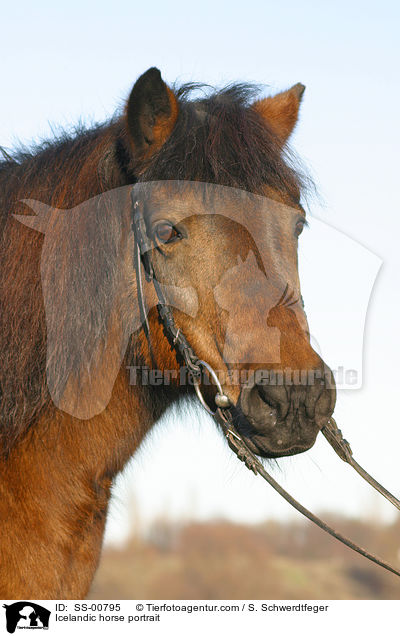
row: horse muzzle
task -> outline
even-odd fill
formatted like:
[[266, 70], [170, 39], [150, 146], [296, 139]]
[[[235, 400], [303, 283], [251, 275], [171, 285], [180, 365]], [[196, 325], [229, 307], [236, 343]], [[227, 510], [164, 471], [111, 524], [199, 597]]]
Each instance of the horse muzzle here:
[[273, 458], [298, 454], [306, 451], [314, 445], [318, 432], [328, 421], [334, 410], [336, 394], [332, 372], [326, 367], [323, 374], [319, 372], [317, 377], [312, 373], [307, 375], [309, 384], [298, 384], [286, 382], [280, 385], [263, 382], [258, 383], [253, 379], [243, 387], [237, 404], [238, 412], [245, 417], [239, 416], [235, 426], [251, 450], [262, 457]]

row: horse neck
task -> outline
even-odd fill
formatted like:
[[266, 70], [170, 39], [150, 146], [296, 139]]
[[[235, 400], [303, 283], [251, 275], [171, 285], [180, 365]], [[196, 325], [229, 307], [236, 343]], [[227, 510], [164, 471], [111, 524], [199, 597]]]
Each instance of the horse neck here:
[[81, 598], [87, 594], [98, 563], [113, 478], [132, 455], [162, 409], [153, 404], [150, 409], [144, 389], [129, 390], [126, 372], [121, 372], [115, 385], [111, 400], [104, 412], [91, 420], [80, 421], [52, 408], [42, 414], [21, 441], [14, 446], [7, 459], [0, 464], [0, 517], [2, 521], [2, 532], [0, 536], [0, 551], [3, 570], [8, 576], [0, 577], [0, 596], [6, 599], [27, 596], [34, 598]]
[[[118, 374], [109, 403], [102, 412], [88, 420], [80, 420], [56, 408], [49, 398], [42, 397], [45, 380], [45, 343], [41, 341], [45, 330], [38, 323], [44, 320], [43, 312], [34, 304], [33, 294], [38, 295], [38, 282], [41, 242], [30, 239], [26, 228], [27, 245], [21, 248], [21, 229], [15, 224], [11, 237], [14, 242], [14, 251], [10, 248], [4, 262], [20, 253], [19, 275], [9, 284], [21, 289], [32, 286], [29, 293], [32, 315], [28, 314], [19, 337], [37, 328], [39, 333], [29, 339], [34, 343], [40, 341], [40, 352], [35, 355], [42, 367], [32, 394], [25, 393], [21, 398], [33, 404], [28, 428], [27, 420], [14, 430], [19, 432], [18, 439], [9, 446], [8, 456], [0, 460], [0, 517], [2, 521], [0, 548], [2, 569], [8, 575], [0, 578], [0, 598], [79, 598], [86, 595], [98, 562], [112, 481], [134, 452], [149, 429], [174, 397], [168, 389], [130, 384], [130, 373], [126, 368], [144, 357], [127, 355]], [[112, 130], [107, 130], [88, 144], [85, 157], [76, 162], [58, 158], [49, 174], [43, 176], [40, 165], [14, 169], [22, 174], [18, 188], [11, 188], [10, 200], [30, 197], [45, 201], [45, 192], [52, 192], [51, 204], [58, 207], [72, 206], [98, 193], [104, 187], [116, 186], [115, 166], [108, 167], [108, 184], [102, 184], [98, 169], [99, 162], [115, 141]], [[20, 366], [21, 353], [16, 338], [11, 343], [1, 342], [2, 348], [11, 347], [21, 382], [32, 373], [32, 368]], [[146, 351], [142, 333], [132, 339], [133, 350]], [[21, 291], [21, 307], [28, 296]], [[8, 420], [11, 424], [16, 415], [11, 413]], [[11, 308], [8, 316], [11, 325], [13, 316]], [[36, 253], [27, 256], [27, 247]], [[31, 356], [26, 349], [28, 363]], [[57, 169], [61, 171], [57, 180]]]

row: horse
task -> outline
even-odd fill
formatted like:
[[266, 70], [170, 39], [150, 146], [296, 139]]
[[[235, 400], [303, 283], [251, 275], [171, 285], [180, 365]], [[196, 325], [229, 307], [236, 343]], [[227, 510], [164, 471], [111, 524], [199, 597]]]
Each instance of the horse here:
[[[68, 131], [35, 147], [5, 154], [0, 164], [1, 238], [0, 394], [1, 398], [0, 455], [0, 596], [5, 598], [75, 599], [87, 595], [99, 561], [112, 482], [168, 407], [199, 394], [208, 410], [213, 411], [216, 381], [220, 383], [219, 397], [233, 405], [240, 416], [240, 433], [252, 451], [266, 459], [308, 451], [334, 411], [336, 393], [331, 371], [310, 345], [309, 329], [301, 297], [297, 260], [298, 240], [307, 218], [301, 200], [307, 184], [289, 152], [288, 141], [297, 123], [304, 87], [301, 83], [272, 96], [262, 97], [253, 85], [233, 84], [220, 90], [197, 85], [167, 86], [157, 68], [151, 68], [137, 79], [122, 111], [105, 124]], [[135, 233], [132, 227], [132, 208], [139, 210], [149, 242], [148, 258], [135, 259]], [[198, 383], [181, 373], [189, 345], [205, 371]], [[167, 337], [159, 309], [161, 288], [177, 329], [173, 341]], [[149, 263], [157, 274], [158, 296], [149, 274]], [[293, 381], [293, 372], [305, 377], [306, 381]], [[143, 381], [151, 373], [157, 381]], [[176, 341], [187, 344], [177, 350]]]

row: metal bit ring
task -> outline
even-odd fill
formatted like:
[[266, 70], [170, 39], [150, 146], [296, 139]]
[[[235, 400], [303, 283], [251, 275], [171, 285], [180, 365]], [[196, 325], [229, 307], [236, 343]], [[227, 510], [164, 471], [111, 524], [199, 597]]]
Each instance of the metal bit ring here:
[[200, 402], [205, 409], [209, 414], [214, 415], [217, 413], [218, 408], [226, 408], [229, 406], [230, 402], [229, 398], [223, 393], [222, 387], [219, 380], [217, 375], [211, 366], [206, 362], [202, 360], [198, 360], [197, 363], [200, 367], [204, 367], [208, 372], [214, 382], [218, 392], [215, 397], [217, 408], [215, 411], [212, 411], [205, 401], [203, 396], [201, 392], [200, 383], [200, 378], [193, 377], [194, 383], [194, 387], [198, 398]]

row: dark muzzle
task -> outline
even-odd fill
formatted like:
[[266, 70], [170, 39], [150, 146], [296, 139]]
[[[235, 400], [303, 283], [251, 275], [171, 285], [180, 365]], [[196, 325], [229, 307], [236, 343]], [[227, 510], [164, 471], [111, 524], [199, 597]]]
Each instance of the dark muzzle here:
[[303, 383], [287, 377], [279, 383], [279, 375], [270, 374], [266, 379], [257, 382], [254, 378], [242, 388], [237, 406], [244, 416], [239, 424], [240, 431], [253, 451], [264, 457], [277, 457], [297, 454], [305, 451], [312, 447], [319, 431], [328, 421], [333, 412], [335, 401], [335, 390], [333, 378], [330, 370], [326, 368], [323, 373], [308, 373]]

